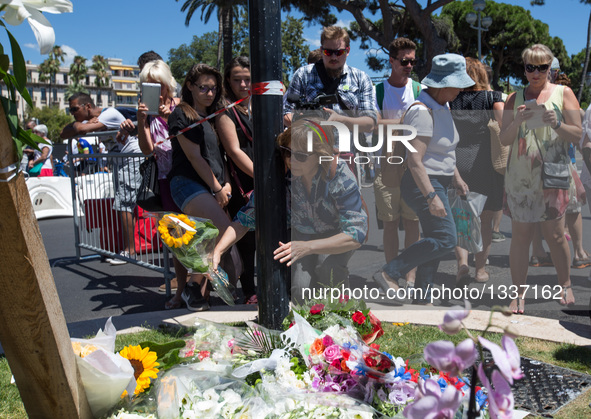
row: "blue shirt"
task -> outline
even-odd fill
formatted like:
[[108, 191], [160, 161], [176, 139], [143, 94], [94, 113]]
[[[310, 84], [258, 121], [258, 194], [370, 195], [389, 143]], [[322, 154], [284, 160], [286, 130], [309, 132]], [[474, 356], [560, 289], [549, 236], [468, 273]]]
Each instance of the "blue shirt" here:
[[[301, 233], [310, 235], [330, 233], [337, 234], [341, 232], [350, 236], [359, 243], [364, 243], [368, 230], [368, 216], [363, 208], [360, 193], [354, 176], [346, 163], [339, 163], [333, 179], [325, 179], [320, 168], [312, 182], [309, 195], [300, 177], [293, 177], [287, 186], [288, 219], [287, 224]], [[254, 196], [253, 192], [248, 203], [239, 211], [234, 220], [253, 231], [255, 227], [255, 217]]]

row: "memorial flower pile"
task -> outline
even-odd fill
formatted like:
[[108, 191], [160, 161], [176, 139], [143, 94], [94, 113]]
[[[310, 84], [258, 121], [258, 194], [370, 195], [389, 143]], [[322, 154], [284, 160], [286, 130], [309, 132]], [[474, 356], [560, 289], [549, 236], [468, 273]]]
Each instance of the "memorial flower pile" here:
[[[349, 417], [353, 418], [406, 417], [460, 418], [469, 411], [470, 417], [511, 417], [514, 406], [510, 385], [522, 376], [517, 348], [507, 332], [499, 346], [484, 337], [494, 325], [491, 321], [482, 336], [474, 337], [467, 331], [469, 338], [456, 345], [446, 341], [431, 342], [424, 348], [423, 361], [415, 361], [416, 367], [408, 360], [382, 351], [376, 343], [366, 344], [362, 334], [374, 327], [358, 328], [372, 316], [365, 308], [342, 300], [337, 306], [341, 310], [339, 314], [327, 310], [327, 306], [317, 302], [294, 310], [286, 320], [287, 330], [282, 332], [269, 330], [253, 323], [241, 328], [218, 324], [199, 319], [194, 333], [179, 351], [180, 364], [161, 372], [150, 388], [131, 397], [131, 403], [122, 401], [109, 418], [142, 417], [175, 418], [254, 418]], [[463, 309], [448, 311], [440, 328], [454, 334], [464, 328], [463, 321], [469, 314], [470, 308], [468, 303]], [[484, 348], [490, 351], [495, 363], [494, 368], [472, 368], [483, 355]], [[331, 325], [322, 328], [314, 327], [300, 312], [317, 324], [330, 321]], [[155, 372], [153, 363], [143, 367]], [[470, 369], [474, 372], [468, 377], [464, 376]]]

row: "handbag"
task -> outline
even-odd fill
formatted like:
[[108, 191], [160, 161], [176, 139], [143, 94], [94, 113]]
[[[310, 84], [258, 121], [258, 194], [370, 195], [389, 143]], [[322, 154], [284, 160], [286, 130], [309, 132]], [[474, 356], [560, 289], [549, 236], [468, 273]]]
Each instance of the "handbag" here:
[[458, 195], [456, 189], [450, 189], [448, 192], [448, 197], [456, 229], [457, 237], [457, 245], [465, 249], [474, 254], [481, 252], [483, 248], [480, 215], [487, 200], [487, 196], [474, 192], [469, 192], [464, 196]]
[[[492, 116], [489, 120], [487, 125], [490, 133], [491, 145], [491, 159], [492, 165], [495, 171], [503, 175], [505, 174], [506, 170], [508, 157], [510, 149], [509, 145], [506, 146], [501, 144], [500, 137], [500, 128], [498, 122]], [[491, 103], [491, 109], [494, 104], [491, 93], [490, 101]], [[487, 96], [488, 98], [488, 91]]]
[[541, 174], [543, 189], [549, 189], [570, 190], [570, 174], [569, 165], [565, 163], [553, 163], [544, 161], [544, 157], [541, 150], [535, 131], [531, 131], [534, 133], [534, 137], [542, 158], [542, 167]]
[[[396, 141], [392, 152], [387, 152], [385, 146], [380, 170], [381, 172], [382, 182], [384, 186], [392, 188], [400, 187], [401, 180], [407, 168], [406, 153], [406, 147], [402, 142]], [[431, 110], [426, 105], [419, 101], [416, 101], [409, 106], [401, 119], [401, 123], [403, 123], [407, 113], [410, 108], [415, 105], [422, 105], [428, 108], [431, 115]], [[389, 163], [388, 158], [395, 157], [394, 161], [399, 161], [402, 163]]]
[[156, 157], [153, 154], [140, 164], [139, 170], [142, 177], [142, 181], [137, 196], [137, 205], [147, 211], [164, 211], [162, 204], [158, 179], [158, 169], [156, 161]]
[[44, 161], [36, 164], [30, 169], [29, 169], [28, 173], [30, 176], [34, 176], [34, 177], [39, 175], [42, 168], [44, 164]]

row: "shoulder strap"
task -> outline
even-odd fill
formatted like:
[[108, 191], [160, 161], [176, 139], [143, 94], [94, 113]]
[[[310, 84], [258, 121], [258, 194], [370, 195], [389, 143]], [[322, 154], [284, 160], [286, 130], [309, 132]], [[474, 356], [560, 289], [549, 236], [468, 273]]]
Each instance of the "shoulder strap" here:
[[323, 62], [324, 61], [320, 60], [314, 66], [323, 85], [322, 92], [326, 94], [334, 94], [336, 93], [341, 80], [341, 78], [332, 79], [329, 77]]
[[417, 99], [421, 91], [421, 87], [422, 88], [420, 83], [414, 80], [412, 80], [412, 86], [414, 99]]
[[234, 107], [231, 108], [236, 118], [236, 119], [242, 130], [247, 139], [252, 142], [252, 137], [245, 127], [241, 120], [241, 119], [238, 113]]
[[404, 123], [404, 120], [410, 108], [416, 105], [421, 105], [425, 106], [428, 110], [431, 116], [432, 116], [432, 111], [427, 105], [422, 102], [418, 101], [415, 101], [407, 108], [403, 115], [401, 119], [401, 122]]
[[383, 103], [385, 91], [384, 82], [377, 84], [376, 87], [376, 94], [378, 106], [380, 110], [383, 110]]

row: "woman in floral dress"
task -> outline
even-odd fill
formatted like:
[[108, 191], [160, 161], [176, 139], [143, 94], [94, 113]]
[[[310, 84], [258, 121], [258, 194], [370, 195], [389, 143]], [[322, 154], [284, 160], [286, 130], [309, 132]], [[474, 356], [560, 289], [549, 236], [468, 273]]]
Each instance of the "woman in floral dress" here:
[[[546, 45], [537, 44], [524, 50], [522, 54], [526, 77], [529, 83], [525, 88], [510, 95], [506, 102], [502, 125], [501, 143], [512, 146], [505, 177], [506, 212], [512, 219], [512, 238], [510, 250], [510, 266], [513, 284], [518, 289], [510, 295], [512, 299], [510, 307], [514, 313], [524, 313], [524, 307], [529, 251], [536, 223], [541, 221], [542, 231], [550, 249], [562, 291], [558, 294], [552, 291], [552, 297], [557, 296], [561, 305], [571, 305], [575, 302], [570, 279], [570, 250], [564, 235], [564, 216], [569, 200], [569, 190], [543, 189], [542, 176], [542, 162], [571, 164], [571, 188], [580, 187], [580, 181], [567, 153], [569, 143], [579, 141], [581, 134], [581, 124], [578, 101], [570, 88], [553, 84], [548, 79], [547, 74], [554, 55]], [[530, 108], [542, 104], [546, 109], [536, 112]], [[524, 103], [531, 100], [537, 101], [533, 105]], [[535, 119], [542, 120], [537, 125]]]

